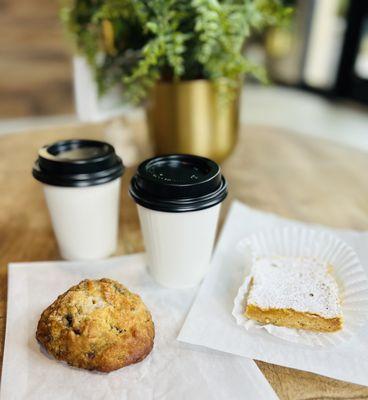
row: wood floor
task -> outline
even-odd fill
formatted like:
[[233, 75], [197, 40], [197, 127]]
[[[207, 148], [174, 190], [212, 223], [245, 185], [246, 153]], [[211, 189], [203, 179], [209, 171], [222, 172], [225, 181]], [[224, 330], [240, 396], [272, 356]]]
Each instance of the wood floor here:
[[0, 118], [9, 118], [31, 116], [50, 115], [71, 113], [73, 109], [71, 57], [71, 51], [58, 19], [58, 14], [60, 2], [56, 0], [0, 0]]

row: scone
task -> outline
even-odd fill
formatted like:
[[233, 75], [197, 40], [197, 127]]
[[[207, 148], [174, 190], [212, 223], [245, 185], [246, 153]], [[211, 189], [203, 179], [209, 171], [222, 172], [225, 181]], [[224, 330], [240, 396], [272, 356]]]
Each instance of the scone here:
[[250, 289], [248, 295], [245, 316], [261, 323], [320, 332], [334, 332], [342, 329], [343, 319], [340, 304], [338, 286], [331, 273], [332, 267], [327, 264], [310, 258], [276, 257], [270, 258], [259, 258], [252, 267]]
[[149, 311], [139, 296], [131, 292], [121, 284], [113, 280], [104, 278], [99, 280], [84, 280], [61, 295], [42, 313], [37, 329], [36, 338], [55, 359], [64, 361], [73, 366], [90, 370], [109, 372], [143, 360], [152, 350], [154, 339], [154, 325]]

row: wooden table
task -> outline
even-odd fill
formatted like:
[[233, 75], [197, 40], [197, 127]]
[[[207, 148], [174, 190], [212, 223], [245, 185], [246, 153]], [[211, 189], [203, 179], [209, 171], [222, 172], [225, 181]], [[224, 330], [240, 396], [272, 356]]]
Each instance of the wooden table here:
[[[221, 213], [223, 219], [231, 202], [235, 198], [261, 210], [274, 212], [286, 217], [337, 227], [368, 230], [368, 155], [324, 141], [265, 127], [243, 127], [236, 151], [223, 165], [224, 173], [229, 180], [230, 194]], [[1, 365], [5, 327], [6, 307], [7, 263], [18, 261], [53, 260], [59, 258], [57, 247], [52, 231], [40, 185], [31, 176], [31, 168], [39, 147], [54, 140], [73, 137], [106, 139], [106, 125], [72, 125], [47, 130], [9, 135], [0, 138], [0, 347], [0, 361]], [[309, 373], [260, 362], [256, 362], [281, 399], [368, 399], [368, 388], [342, 382]], [[134, 168], [127, 169], [123, 179], [122, 208], [120, 227], [120, 239], [117, 254], [133, 253], [143, 250], [141, 235], [134, 203], [127, 195], [127, 188]], [[142, 139], [143, 123], [128, 121], [129, 128]]]

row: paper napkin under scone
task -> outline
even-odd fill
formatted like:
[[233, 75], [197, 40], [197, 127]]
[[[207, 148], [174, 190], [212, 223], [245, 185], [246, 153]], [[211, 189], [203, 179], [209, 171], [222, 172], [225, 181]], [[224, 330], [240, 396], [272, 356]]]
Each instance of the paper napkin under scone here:
[[[99, 400], [202, 399], [277, 399], [276, 395], [253, 361], [216, 352], [187, 349], [191, 347], [177, 341], [176, 337], [195, 295], [196, 289], [186, 290], [171, 290], [158, 286], [146, 272], [144, 257], [139, 254], [94, 262], [50, 262], [11, 264], [9, 268], [7, 325], [3, 370], [1, 385], [1, 400], [45, 400], [78, 399]], [[77, 369], [56, 361], [42, 351], [35, 338], [36, 326], [41, 312], [60, 294], [73, 285], [86, 278], [100, 278], [107, 277], [118, 280], [134, 292], [139, 293], [152, 313], [156, 330], [155, 345], [151, 354], [142, 362], [108, 374], [95, 373]]]
[[287, 226], [295, 226], [309, 228], [328, 232], [339, 237], [352, 247], [357, 253], [363, 266], [367, 271], [368, 265], [368, 232], [358, 232], [346, 230], [336, 230], [320, 226], [306, 224], [281, 218], [273, 214], [261, 212], [250, 208], [236, 201], [230, 210], [215, 251], [210, 270], [202, 285], [178, 338], [181, 341], [206, 347], [271, 363], [312, 372], [338, 379], [368, 386], [368, 324], [364, 325], [347, 343], [325, 348], [311, 347], [300, 344], [291, 343], [271, 335], [266, 330], [247, 331], [241, 326], [237, 325], [232, 313], [234, 299], [244, 278], [244, 260], [239, 256], [236, 247], [240, 240], [247, 236], [260, 231]]

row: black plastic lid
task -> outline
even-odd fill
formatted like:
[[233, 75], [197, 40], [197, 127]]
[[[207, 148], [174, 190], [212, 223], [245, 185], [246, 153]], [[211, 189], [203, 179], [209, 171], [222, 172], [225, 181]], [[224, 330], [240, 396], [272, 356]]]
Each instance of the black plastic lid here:
[[135, 175], [132, 179], [129, 191], [135, 202], [147, 208], [155, 210], [170, 212], [184, 212], [200, 210], [211, 207], [223, 201], [227, 195], [227, 183], [225, 179], [221, 174], [220, 167], [212, 160], [202, 157], [192, 155], [178, 154], [162, 156], [149, 159], [140, 164]]
[[109, 182], [121, 176], [124, 171], [124, 167], [121, 158], [117, 156], [113, 147], [109, 144], [104, 142], [92, 140], [73, 139], [71, 140], [59, 141], [43, 147], [39, 150], [38, 157], [34, 165], [32, 173], [35, 178], [40, 181], [47, 184], [56, 186], [77, 187], [93, 186]]

